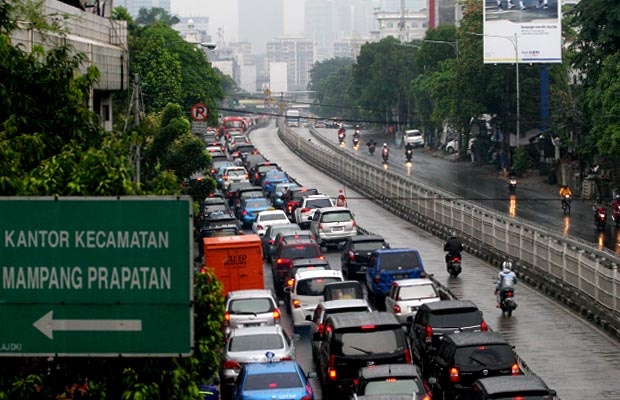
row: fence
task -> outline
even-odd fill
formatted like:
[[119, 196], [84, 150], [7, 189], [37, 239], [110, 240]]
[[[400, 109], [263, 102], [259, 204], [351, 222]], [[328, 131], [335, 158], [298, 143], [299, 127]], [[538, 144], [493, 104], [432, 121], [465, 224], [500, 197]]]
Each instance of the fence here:
[[440, 237], [445, 237], [451, 231], [455, 231], [465, 242], [467, 251], [497, 264], [508, 256], [515, 261], [515, 268], [520, 278], [544, 293], [561, 301], [616, 337], [620, 339], [620, 275], [618, 271], [619, 257], [614, 253], [598, 250], [587, 243], [573, 238], [568, 238], [525, 221], [513, 219], [470, 202], [458, 200], [451, 194], [423, 184], [410, 177], [400, 175], [359, 158], [348, 156], [333, 143], [318, 135], [313, 135], [317, 141], [304, 139], [279, 121], [278, 134], [287, 146], [316, 168], [330, 173], [395, 214]]

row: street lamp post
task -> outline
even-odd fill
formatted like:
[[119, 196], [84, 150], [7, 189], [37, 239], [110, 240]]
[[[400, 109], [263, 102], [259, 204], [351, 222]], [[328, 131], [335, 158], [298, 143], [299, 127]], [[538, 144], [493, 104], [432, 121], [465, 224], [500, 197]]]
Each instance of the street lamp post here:
[[484, 34], [473, 32], [466, 32], [471, 35], [500, 38], [507, 40], [512, 44], [515, 51], [515, 60], [516, 82], [516, 145], [517, 149], [520, 145], [520, 90], [519, 67], [518, 37], [516, 32], [513, 37], [509, 36], [493, 35]]

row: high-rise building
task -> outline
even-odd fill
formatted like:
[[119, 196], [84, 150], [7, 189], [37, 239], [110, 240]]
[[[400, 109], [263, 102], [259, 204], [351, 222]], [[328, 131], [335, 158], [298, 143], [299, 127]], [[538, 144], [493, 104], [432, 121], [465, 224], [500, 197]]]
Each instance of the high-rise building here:
[[457, 0], [428, 0], [428, 10], [429, 28], [433, 29], [441, 25], [456, 25], [462, 18], [462, 7]]
[[239, 41], [250, 42], [252, 46], [252, 51], [257, 54], [264, 54], [266, 51], [267, 42], [276, 37], [284, 34], [284, 0], [239, 0]]
[[379, 26], [375, 39], [380, 40], [387, 37], [393, 37], [398, 39], [402, 42], [408, 42], [415, 39], [423, 39], [428, 28], [428, 15], [426, 10], [415, 12], [406, 12], [403, 14], [396, 12], [389, 13], [389, 12], [378, 11], [375, 13]]
[[[403, 0], [381, 0], [381, 11], [388, 12], [400, 12], [402, 7], [401, 2]], [[404, 0], [404, 7], [406, 11], [419, 11], [427, 8], [427, 4], [428, 0]]]
[[165, 10], [170, 13], [171, 11], [171, 0], [115, 0], [115, 6], [121, 6], [125, 7], [128, 11], [134, 18], [137, 17], [141, 8], [149, 9], [154, 8], [161, 8]]
[[[281, 36], [267, 43], [267, 60], [270, 65], [273, 63], [287, 63], [287, 68], [286, 79], [288, 91], [306, 91], [310, 78], [309, 72], [315, 61], [314, 43], [310, 40], [299, 36]], [[269, 78], [273, 81], [273, 77]]]

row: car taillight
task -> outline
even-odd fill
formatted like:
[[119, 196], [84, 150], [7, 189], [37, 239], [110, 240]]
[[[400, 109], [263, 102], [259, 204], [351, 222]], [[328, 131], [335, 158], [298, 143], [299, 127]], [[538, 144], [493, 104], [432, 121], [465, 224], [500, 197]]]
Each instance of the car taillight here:
[[427, 394], [423, 396], [421, 400], [431, 400], [431, 397]]
[[401, 307], [398, 305], [396, 303], [393, 307], [393, 312], [397, 314], [401, 313], [402, 311], [401, 312]]
[[281, 314], [279, 310], [277, 309], [273, 311], [272, 314], [275, 321], [275, 322], [279, 322], [281, 317]]
[[481, 331], [488, 331], [488, 326], [486, 322], [484, 320], [481, 324]]
[[278, 267], [282, 267], [284, 265], [289, 265], [290, 267], [291, 261], [292, 260], [283, 258], [278, 258], [276, 261], [276, 263]]
[[263, 183], [265, 186], [269, 185], [269, 181], [268, 180], [264, 180]]
[[264, 230], [265, 228], [261, 225], [257, 225], [257, 230]]
[[405, 363], [409, 364], [413, 364], [412, 356], [411, 355], [411, 351], [409, 349], [405, 349], [404, 355], [405, 357]]
[[299, 211], [302, 213], [306, 213], [310, 211], [310, 208], [309, 208], [305, 207], [307, 208], [303, 208]]
[[225, 326], [228, 326], [230, 321], [230, 314], [229, 312], [225, 312], [224, 318], [224, 322]]
[[380, 283], [381, 279], [380, 275], [378, 273], [376, 276], [375, 274], [374, 281], [376, 283]]
[[322, 227], [322, 223], [319, 223], [318, 225], [318, 229], [320, 230], [324, 229]]
[[320, 335], [322, 336], [324, 332], [324, 324], [320, 323], [318, 326], [317, 330], [319, 334]]
[[355, 259], [355, 253], [353, 251], [349, 250], [348, 255], [349, 260], [354, 261]]
[[289, 287], [293, 287], [295, 280], [293, 279], [289, 279], [287, 282], [287, 286]]
[[244, 211], [243, 209], [242, 214], [244, 216], [248, 215], [248, 213], [245, 209]]
[[241, 365], [235, 360], [225, 360], [222, 367], [224, 369], [232, 369], [239, 370], [241, 369]]
[[514, 375], [520, 375], [520, 368], [518, 364], [516, 363], [512, 365], [511, 370], [511, 374]]
[[284, 356], [286, 357], [282, 357], [278, 360], [283, 361], [291, 361], [292, 359], [292, 357], [290, 356]]
[[249, 179], [249, 178], [248, 174], [244, 174], [244, 179]]
[[357, 225], [354, 219], [352, 222], [352, 227], [357, 227]]
[[336, 367], [336, 359], [334, 355], [331, 355], [329, 359], [328, 368], [328, 376], [330, 380], [336, 380], [337, 376]]
[[313, 392], [311, 387], [308, 383], [305, 388], [306, 392], [306, 394], [300, 399], [303, 400], [312, 400], [313, 398]]
[[452, 383], [457, 383], [460, 381], [459, 372], [458, 368], [454, 367], [451, 367], [449, 371], [449, 381]]
[[300, 308], [300, 303], [299, 299], [294, 299], [292, 302], [293, 307], [296, 308]]
[[433, 330], [431, 326], [427, 325], [425, 328], [425, 337], [424, 339], [426, 343], [430, 343], [432, 342]]

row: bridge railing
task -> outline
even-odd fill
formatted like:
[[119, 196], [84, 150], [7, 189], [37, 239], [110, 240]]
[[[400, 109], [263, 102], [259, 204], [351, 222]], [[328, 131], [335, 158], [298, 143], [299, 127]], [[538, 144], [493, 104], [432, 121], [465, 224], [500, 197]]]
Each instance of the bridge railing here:
[[305, 160], [317, 168], [329, 173], [395, 214], [440, 237], [445, 237], [453, 230], [464, 240], [467, 251], [498, 265], [504, 259], [508, 257], [515, 261], [515, 268], [520, 278], [546, 294], [561, 301], [613, 335], [620, 339], [620, 275], [618, 271], [619, 257], [609, 252], [602, 251], [573, 238], [567, 238], [525, 221], [513, 219], [470, 202], [455, 199], [454, 195], [421, 183], [410, 177], [404, 176], [362, 159], [346, 155], [337, 145], [316, 134], [310, 141], [279, 123], [279, 134], [282, 140]]

